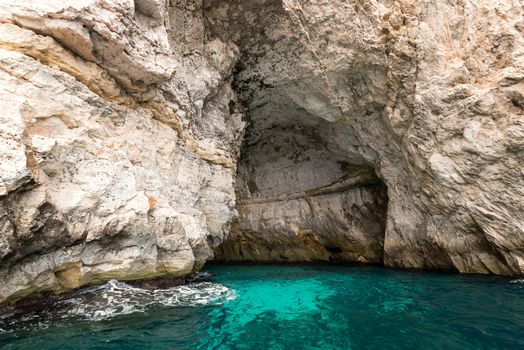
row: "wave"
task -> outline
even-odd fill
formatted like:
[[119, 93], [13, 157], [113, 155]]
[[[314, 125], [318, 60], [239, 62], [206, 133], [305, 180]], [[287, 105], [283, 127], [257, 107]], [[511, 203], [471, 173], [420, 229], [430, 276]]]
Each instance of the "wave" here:
[[220, 284], [213, 282], [198, 282], [166, 289], [148, 290], [134, 287], [122, 282], [112, 280], [103, 285], [86, 289], [74, 297], [61, 301], [66, 316], [77, 316], [91, 320], [102, 320], [116, 316], [138, 312], [145, 312], [154, 306], [179, 306], [218, 305], [236, 298], [235, 292]]
[[82, 319], [92, 321], [99, 321], [109, 319], [117, 316], [135, 313], [146, 313], [154, 307], [158, 306], [171, 307], [185, 307], [209, 305], [220, 305], [236, 298], [236, 291], [216, 282], [200, 280], [209, 276], [203, 275], [198, 277], [188, 284], [164, 289], [150, 290], [140, 288], [115, 280], [111, 280], [104, 284], [82, 289], [66, 299], [57, 300], [44, 308], [35, 311], [17, 310], [0, 316], [0, 333], [8, 333], [15, 329], [45, 328], [54, 320]]

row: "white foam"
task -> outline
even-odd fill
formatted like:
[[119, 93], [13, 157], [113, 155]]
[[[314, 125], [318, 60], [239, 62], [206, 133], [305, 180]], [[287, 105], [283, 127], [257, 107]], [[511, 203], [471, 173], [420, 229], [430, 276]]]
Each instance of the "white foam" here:
[[235, 299], [235, 292], [220, 284], [212, 282], [198, 282], [166, 289], [148, 290], [134, 287], [122, 282], [112, 280], [103, 285], [87, 289], [72, 298], [60, 302], [63, 307], [62, 317], [67, 318], [71, 316], [77, 316], [91, 320], [104, 320], [115, 316], [141, 312], [145, 312], [153, 306], [157, 305], [173, 307], [178, 306], [217, 305]]
[[215, 282], [198, 282], [198, 277], [196, 281], [188, 284], [165, 289], [149, 290], [138, 288], [116, 280], [112, 280], [102, 285], [87, 288], [75, 293], [72, 297], [55, 302], [50, 308], [50, 312], [25, 312], [0, 315], [0, 333], [10, 332], [13, 328], [24, 329], [47, 328], [53, 320], [82, 319], [93, 321], [98, 321], [133, 313], [145, 313], [155, 306], [175, 307], [180, 306], [186, 307], [208, 305], [219, 305], [234, 299], [236, 295], [235, 291]]
[[510, 283], [524, 283], [524, 279], [517, 279], [515, 280], [511, 280]]

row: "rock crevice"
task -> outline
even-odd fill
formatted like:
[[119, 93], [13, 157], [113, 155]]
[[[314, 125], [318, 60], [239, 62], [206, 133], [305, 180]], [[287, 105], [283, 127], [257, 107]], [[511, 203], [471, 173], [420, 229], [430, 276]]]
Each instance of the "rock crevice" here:
[[9, 1], [0, 3], [0, 100], [4, 109], [0, 121], [0, 280], [0, 303], [40, 292], [65, 290], [114, 278], [125, 280], [149, 278], [165, 275], [184, 276], [200, 268], [212, 255], [212, 248], [222, 241], [234, 216], [234, 175], [244, 124], [241, 109], [230, 112], [228, 105], [237, 98], [229, 84], [238, 53], [235, 44], [204, 36], [178, 38], [170, 22], [183, 21], [203, 27], [201, 7], [147, 0], [109, 2], [79, 1]]

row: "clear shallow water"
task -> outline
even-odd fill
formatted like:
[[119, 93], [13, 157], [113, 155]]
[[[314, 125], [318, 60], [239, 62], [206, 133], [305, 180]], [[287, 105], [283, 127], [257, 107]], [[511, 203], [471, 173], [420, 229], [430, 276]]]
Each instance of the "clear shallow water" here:
[[211, 266], [192, 284], [151, 292], [114, 281], [76, 293], [73, 297], [50, 305], [45, 310], [27, 311], [22, 314], [5, 314], [0, 316], [0, 349], [287, 349], [524, 349], [524, 280], [432, 273], [417, 273], [373, 267], [321, 266]]

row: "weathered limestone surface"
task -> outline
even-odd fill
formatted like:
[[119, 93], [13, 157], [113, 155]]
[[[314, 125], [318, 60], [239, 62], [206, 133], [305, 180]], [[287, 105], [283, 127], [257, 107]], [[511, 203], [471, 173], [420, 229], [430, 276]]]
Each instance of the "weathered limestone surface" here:
[[[112, 278], [129, 279], [188, 274], [214, 255], [220, 260], [291, 261], [323, 260], [372, 262], [401, 267], [452, 269], [464, 272], [524, 275], [524, 13], [522, 0], [444, 0], [208, 0], [2, 0], [0, 8], [0, 202], [0, 303], [41, 291], [60, 291]], [[244, 109], [250, 121], [242, 148]]]
[[13, 300], [38, 291], [59, 291], [113, 278], [126, 279], [148, 278], [166, 274], [186, 275], [212, 257], [212, 248], [223, 240], [235, 212], [234, 175], [244, 124], [240, 110], [228, 108], [237, 101], [230, 82], [238, 51], [234, 44], [206, 37], [199, 4], [178, 2], [170, 4], [154, 0], [24, 1], [10, 0], [0, 2], [0, 198], [0, 301]]
[[[242, 55], [235, 81], [236, 88], [247, 108], [250, 121], [239, 166], [238, 185], [239, 218], [231, 238], [217, 253], [233, 255], [233, 260], [324, 260], [342, 258], [329, 252], [344, 252], [343, 260], [383, 260], [387, 266], [451, 269], [463, 272], [520, 275], [524, 273], [524, 14], [522, 1], [460, 0], [453, 1], [375, 0], [301, 0], [215, 1], [209, 5], [205, 15], [211, 31], [223, 40], [233, 40], [239, 47]], [[317, 195], [324, 187], [351, 179], [359, 170], [373, 169], [387, 187], [387, 217], [382, 240], [377, 242], [383, 197], [377, 189], [364, 185]], [[290, 256], [281, 253], [297, 246], [305, 248]], [[301, 253], [313, 246], [326, 248], [313, 249], [313, 256], [307, 257]]]

